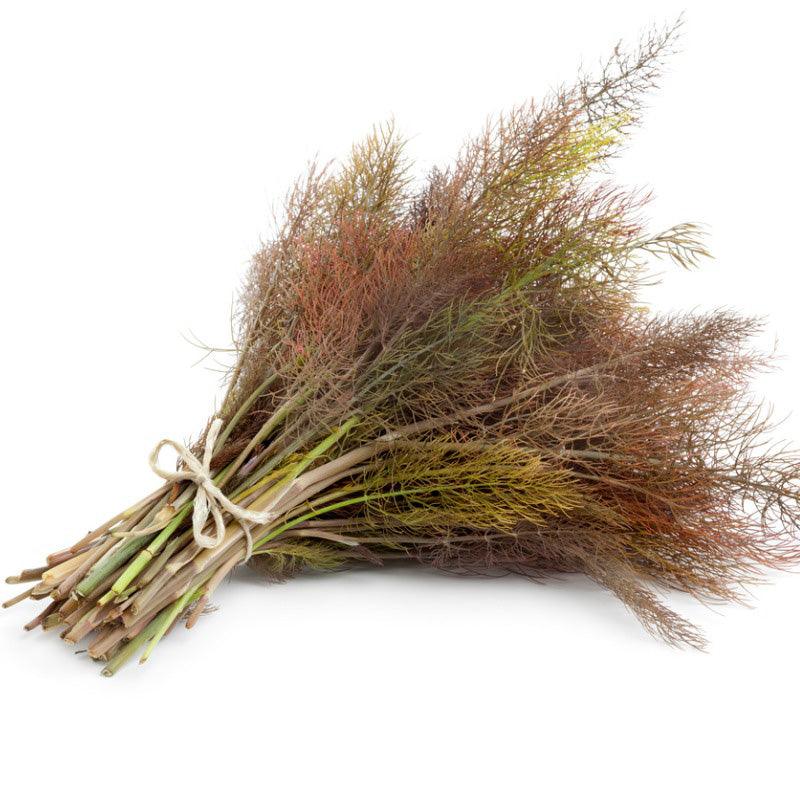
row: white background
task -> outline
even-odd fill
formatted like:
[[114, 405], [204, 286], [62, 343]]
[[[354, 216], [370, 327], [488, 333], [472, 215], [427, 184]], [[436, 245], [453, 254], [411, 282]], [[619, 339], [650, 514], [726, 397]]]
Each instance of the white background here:
[[[190, 438], [203, 424], [219, 392], [217, 374], [192, 365], [199, 355], [179, 334], [192, 332], [215, 345], [227, 343], [230, 305], [250, 254], [269, 230], [268, 211], [309, 157], [341, 155], [372, 123], [394, 115], [422, 172], [446, 160], [487, 115], [573, 78], [579, 63], [594, 64], [617, 40], [687, 10], [684, 44], [633, 143], [617, 167], [623, 183], [654, 186], [653, 228], [689, 219], [710, 224], [715, 261], [688, 277], [671, 269], [647, 298], [660, 309], [730, 307], [769, 317], [765, 345], [778, 337], [782, 369], [758, 382], [782, 416], [796, 407], [800, 341], [798, 314], [797, 19], [790, 3], [499, 2], [370, 3], [2, 3], [0, 14], [0, 265], [2, 574], [10, 574], [68, 543], [156, 485], [145, 458], [160, 437]], [[270, 588], [243, 570], [217, 593], [218, 612], [164, 640], [146, 667], [130, 666], [110, 681], [51, 634], [20, 631], [35, 609], [30, 602], [0, 614], [0, 744], [3, 795], [231, 797], [796, 797], [800, 577], [784, 574], [753, 590], [754, 608], [702, 608], [675, 596], [673, 605], [701, 624], [712, 642], [709, 654], [676, 651], [650, 638], [616, 600], [577, 577], [539, 587], [520, 580], [463, 580], [405, 569], [312, 576]], [[786, 425], [787, 436], [800, 440], [796, 417]]]

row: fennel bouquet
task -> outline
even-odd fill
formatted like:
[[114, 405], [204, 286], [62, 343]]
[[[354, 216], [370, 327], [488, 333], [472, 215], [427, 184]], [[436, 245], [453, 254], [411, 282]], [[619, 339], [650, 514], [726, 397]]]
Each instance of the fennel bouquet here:
[[[413, 183], [402, 140], [391, 123], [377, 127], [339, 166], [311, 167], [288, 194], [282, 221], [251, 264], [238, 304], [236, 358], [221, 405], [191, 449], [165, 439], [150, 458], [164, 485], [35, 568], [9, 579], [34, 585], [8, 604], [29, 597], [44, 604], [27, 628], [59, 629], [67, 643], [82, 642], [110, 676], [136, 652], [145, 661], [162, 637], [181, 619], [194, 626], [220, 582], [242, 562], [279, 581], [305, 569], [326, 570], [405, 559], [460, 573], [517, 573], [537, 579], [559, 572], [582, 572], [617, 595], [649, 629], [670, 642], [702, 646], [702, 634], [663, 604], [657, 590], [674, 587], [701, 598], [737, 599], [742, 584], [768, 568], [796, 563], [800, 464], [796, 454], [767, 446], [773, 428], [748, 395], [748, 380], [766, 361], [748, 345], [760, 323], [728, 312], [656, 317], [640, 307], [636, 294], [649, 258], [663, 255], [690, 269], [706, 254], [699, 228], [687, 223], [653, 234], [641, 219], [647, 197], [610, 183], [608, 165], [641, 117], [642, 104], [675, 40], [676, 26], [648, 34], [631, 54], [618, 48], [597, 75], [510, 111], [464, 145], [453, 164]], [[181, 458], [175, 471], [160, 467], [159, 450], [172, 446]]]

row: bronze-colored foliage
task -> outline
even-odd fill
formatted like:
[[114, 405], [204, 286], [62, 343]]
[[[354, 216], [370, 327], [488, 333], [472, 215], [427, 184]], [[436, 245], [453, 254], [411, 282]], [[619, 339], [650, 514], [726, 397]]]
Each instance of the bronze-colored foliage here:
[[[613, 186], [606, 169], [633, 125], [675, 39], [679, 25], [650, 33], [632, 55], [618, 48], [599, 74], [489, 122], [452, 163], [416, 185], [394, 124], [378, 126], [341, 166], [311, 167], [290, 191], [275, 236], [253, 257], [237, 312], [236, 358], [219, 414], [225, 426], [213, 449], [214, 482], [239, 506], [272, 515], [253, 530], [254, 564], [272, 579], [284, 579], [307, 567], [324, 569], [403, 558], [463, 573], [515, 572], [539, 579], [555, 572], [581, 571], [613, 592], [653, 631], [670, 642], [702, 646], [699, 631], [664, 605], [658, 589], [680, 589], [700, 598], [738, 599], [742, 585], [768, 569], [796, 563], [800, 461], [795, 453], [771, 446], [772, 425], [749, 395], [749, 380], [768, 362], [748, 346], [760, 322], [725, 312], [657, 318], [639, 307], [636, 293], [649, 257], [665, 256], [690, 269], [706, 255], [700, 227], [685, 223], [658, 233], [647, 232], [642, 214], [648, 197]], [[74, 642], [93, 632], [89, 650], [111, 673], [145, 642], [145, 656], [186, 609], [192, 626], [217, 585], [246, 553], [246, 534], [228, 512], [222, 544], [210, 550], [195, 542], [189, 516], [196, 484], [184, 481], [167, 485], [23, 578], [41, 581], [30, 592], [54, 601], [32, 624], [66, 625], [65, 638]], [[194, 448], [198, 456], [206, 450], [206, 432]]]

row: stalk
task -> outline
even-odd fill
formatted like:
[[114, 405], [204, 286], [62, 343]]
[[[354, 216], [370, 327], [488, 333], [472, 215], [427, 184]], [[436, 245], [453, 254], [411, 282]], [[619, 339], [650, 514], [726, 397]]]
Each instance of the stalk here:
[[140, 537], [133, 537], [120, 540], [89, 572], [77, 585], [75, 592], [79, 597], [85, 597], [89, 595], [112, 573], [127, 562], [131, 557], [154, 538], [154, 533]]
[[280, 406], [263, 425], [240, 454], [226, 470], [226, 474], [218, 485], [222, 488], [227, 482], [238, 470], [256, 446], [263, 442], [288, 416], [293, 410], [304, 402], [310, 394], [307, 390], [292, 397]]
[[108, 662], [101, 672], [102, 676], [110, 677], [114, 675], [141, 647], [154, 633], [158, 628], [161, 622], [169, 613], [169, 608], [166, 608], [158, 615], [135, 636], [121, 648], [117, 654], [112, 658]]
[[187, 605], [200, 597], [201, 590], [198, 586], [188, 591], [170, 607], [167, 614], [160, 618], [158, 623], [154, 628], [152, 637], [145, 650], [140, 658], [140, 663], [145, 663], [149, 658], [154, 648]]
[[156, 555], [175, 531], [185, 521], [194, 504], [190, 503], [182, 508], [160, 533], [153, 538], [146, 547], [141, 550], [127, 567], [110, 589], [98, 602], [101, 606], [112, 600], [127, 589], [129, 585]]
[[279, 375], [273, 372], [261, 383], [241, 405], [222, 431], [219, 436], [215, 444], [214, 452], [215, 454], [221, 451], [228, 439], [230, 435], [244, 416], [257, 401], [277, 379]]

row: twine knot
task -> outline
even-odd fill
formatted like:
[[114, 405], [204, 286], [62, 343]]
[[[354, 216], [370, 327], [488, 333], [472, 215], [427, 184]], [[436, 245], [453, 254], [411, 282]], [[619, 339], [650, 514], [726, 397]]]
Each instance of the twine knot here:
[[[223, 511], [228, 512], [240, 526], [246, 538], [246, 552], [243, 562], [248, 561], [252, 555], [253, 541], [249, 524], [266, 524], [276, 518], [272, 511], [251, 511], [232, 502], [214, 482], [211, 472], [211, 463], [217, 438], [223, 423], [222, 419], [216, 418], [211, 425], [206, 437], [202, 460], [198, 459], [187, 447], [171, 439], [161, 439], [150, 453], [149, 462], [152, 471], [164, 479], [171, 482], [192, 481], [197, 487], [193, 508], [192, 523], [194, 540], [201, 548], [214, 549], [221, 545], [225, 536], [225, 525], [223, 519]], [[183, 461], [184, 469], [175, 471], [167, 470], [159, 466], [158, 457], [165, 446], [171, 447]], [[212, 534], [204, 532], [210, 514], [214, 523], [214, 530]]]

